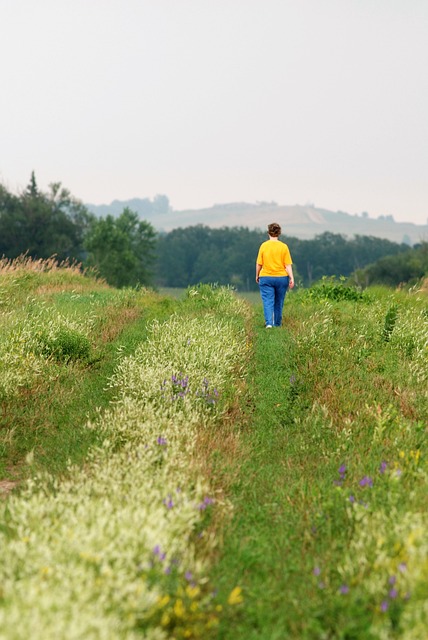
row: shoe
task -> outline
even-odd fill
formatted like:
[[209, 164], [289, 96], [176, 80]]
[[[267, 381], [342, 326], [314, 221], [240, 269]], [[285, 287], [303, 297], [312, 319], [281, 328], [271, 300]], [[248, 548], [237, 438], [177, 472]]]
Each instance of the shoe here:
[[272, 325], [266, 325], [265, 329], [266, 328], [267, 329], [268, 328], [272, 328]]

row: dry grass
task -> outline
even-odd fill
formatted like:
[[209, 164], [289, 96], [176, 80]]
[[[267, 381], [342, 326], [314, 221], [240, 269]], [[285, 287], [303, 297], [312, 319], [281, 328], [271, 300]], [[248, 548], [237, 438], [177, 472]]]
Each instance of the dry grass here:
[[0, 260], [0, 275], [15, 273], [19, 271], [48, 272], [67, 269], [69, 272], [81, 275], [84, 271], [82, 268], [81, 264], [76, 261], [67, 259], [59, 262], [55, 255], [54, 255], [47, 259], [36, 259], [24, 254], [13, 259], [10, 259], [3, 256]]
[[141, 313], [141, 309], [133, 307], [123, 309], [119, 309], [112, 307], [105, 309], [104, 321], [104, 325], [101, 331], [100, 338], [101, 342], [104, 343], [110, 342], [119, 336], [125, 326], [138, 318]]

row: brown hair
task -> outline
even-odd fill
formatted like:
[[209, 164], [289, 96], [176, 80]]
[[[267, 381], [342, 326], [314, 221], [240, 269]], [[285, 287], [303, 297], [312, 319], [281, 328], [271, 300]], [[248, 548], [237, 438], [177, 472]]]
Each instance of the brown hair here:
[[277, 223], [272, 223], [268, 225], [268, 234], [273, 237], [278, 237], [281, 233], [281, 228], [279, 224]]

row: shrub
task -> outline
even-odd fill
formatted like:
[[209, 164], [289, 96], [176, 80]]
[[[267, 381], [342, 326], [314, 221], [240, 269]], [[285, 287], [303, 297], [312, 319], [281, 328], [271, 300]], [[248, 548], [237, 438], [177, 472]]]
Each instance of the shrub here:
[[44, 356], [49, 357], [51, 356], [60, 361], [79, 360], [83, 360], [89, 358], [91, 347], [89, 339], [82, 333], [74, 329], [64, 327], [60, 327], [53, 336], [43, 332], [39, 335], [40, 353]]
[[338, 301], [346, 300], [355, 302], [366, 301], [370, 298], [367, 293], [354, 286], [345, 285], [344, 282], [345, 278], [341, 278], [339, 283], [337, 282], [334, 276], [330, 277], [324, 276], [321, 281], [303, 292], [303, 295], [313, 301], [327, 300]]

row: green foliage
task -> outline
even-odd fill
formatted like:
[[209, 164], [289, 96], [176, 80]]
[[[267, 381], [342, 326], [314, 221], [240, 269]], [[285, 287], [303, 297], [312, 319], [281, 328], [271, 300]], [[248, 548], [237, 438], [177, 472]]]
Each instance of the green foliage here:
[[158, 256], [156, 281], [159, 286], [166, 287], [186, 287], [195, 285], [199, 283], [211, 283], [216, 282], [222, 285], [231, 285], [240, 290], [246, 290], [255, 289], [255, 261], [260, 244], [265, 238], [265, 234], [242, 227], [214, 229], [204, 225], [199, 225], [191, 227], [174, 229], [170, 233], [159, 235], [157, 252]]
[[388, 342], [390, 339], [397, 320], [398, 314], [398, 305], [394, 302], [388, 309], [385, 316], [385, 320], [382, 335], [384, 341]]
[[15, 258], [23, 254], [36, 258], [48, 258], [54, 254], [61, 260], [71, 257], [78, 259], [82, 258], [83, 244], [83, 237], [91, 218], [85, 207], [58, 183], [51, 184], [49, 192], [43, 193], [38, 188], [33, 171], [29, 185], [24, 192], [18, 196], [11, 195], [4, 187], [0, 186], [0, 256], [4, 255], [9, 258]]
[[325, 232], [310, 240], [303, 240], [293, 239], [291, 244], [293, 260], [297, 265], [305, 286], [309, 286], [314, 282], [325, 276], [341, 275], [348, 276], [356, 269], [360, 268], [386, 255], [394, 255], [407, 250], [408, 246], [404, 244], [398, 244], [385, 239], [368, 236], [356, 236], [349, 239], [342, 235], [329, 232]]
[[394, 287], [405, 284], [414, 285], [422, 278], [428, 274], [428, 243], [424, 242], [420, 245], [410, 249], [409, 248], [404, 252], [394, 256], [386, 256], [381, 258], [376, 262], [367, 266], [363, 269], [356, 270], [352, 277], [353, 281], [361, 285], [366, 286], [378, 283]]
[[119, 217], [115, 218], [111, 215], [93, 221], [85, 238], [85, 247], [88, 251], [87, 264], [96, 268], [102, 277], [106, 279], [109, 284], [119, 287], [149, 284], [151, 278], [156, 242], [156, 234], [150, 223], [140, 220], [137, 214], [126, 208]]
[[369, 300], [369, 297], [367, 293], [360, 290], [359, 288], [345, 284], [346, 278], [342, 277], [338, 282], [334, 276], [330, 277], [324, 276], [321, 280], [321, 282], [311, 286], [310, 288], [301, 292], [300, 297], [302, 299], [308, 299], [312, 301], [330, 300], [337, 301], [346, 300], [356, 302]]
[[44, 356], [50, 357], [51, 356], [61, 361], [78, 360], [84, 360], [89, 358], [91, 347], [89, 339], [79, 331], [65, 327], [61, 327], [53, 336], [42, 331], [38, 337], [40, 348], [40, 353]]
[[[163, 287], [185, 287], [199, 283], [217, 282], [222, 285], [231, 284], [240, 291], [257, 290], [254, 275], [257, 252], [260, 245], [267, 237], [263, 232], [256, 230], [252, 231], [243, 227], [215, 229], [202, 225], [176, 229], [159, 237], [156, 283]], [[382, 256], [396, 254], [409, 250], [407, 245], [400, 245], [380, 238], [356, 236], [352, 239], [346, 239], [343, 235], [326, 232], [310, 240], [282, 237], [290, 249], [294, 265], [296, 282], [301, 280], [306, 287], [324, 276], [342, 275], [348, 276], [356, 269], [372, 262]]]

